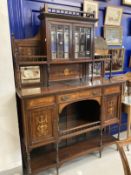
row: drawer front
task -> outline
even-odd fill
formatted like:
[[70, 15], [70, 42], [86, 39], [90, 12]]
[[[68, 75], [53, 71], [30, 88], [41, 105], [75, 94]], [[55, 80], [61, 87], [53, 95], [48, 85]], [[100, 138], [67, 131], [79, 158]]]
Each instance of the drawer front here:
[[35, 107], [46, 106], [51, 105], [55, 103], [55, 97], [51, 96], [50, 97], [46, 97], [33, 99], [27, 101], [26, 106], [27, 104], [27, 109], [30, 109]]
[[87, 98], [85, 97], [89, 98], [87, 97], [101, 96], [101, 89], [99, 88], [96, 89], [88, 90], [80, 92], [79, 95], [80, 98]]
[[106, 95], [116, 93], [120, 93], [121, 89], [120, 86], [114, 86], [110, 87], [104, 88], [104, 94]]
[[64, 102], [71, 101], [75, 100], [79, 98], [79, 93], [69, 93], [71, 94], [67, 94], [58, 96], [58, 101], [59, 103]]
[[80, 91], [76, 93], [72, 93], [58, 96], [58, 102], [61, 103], [65, 102], [72, 101], [80, 99], [93, 97], [98, 96], [102, 95], [101, 94], [101, 89], [99, 88], [95, 89], [92, 89], [88, 90]]

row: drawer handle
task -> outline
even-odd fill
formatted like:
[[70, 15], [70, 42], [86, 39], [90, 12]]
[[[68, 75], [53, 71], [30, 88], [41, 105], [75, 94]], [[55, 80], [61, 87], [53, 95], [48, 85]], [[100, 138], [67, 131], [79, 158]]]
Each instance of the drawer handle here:
[[63, 101], [65, 101], [69, 100], [69, 97], [68, 96], [65, 96], [61, 97], [62, 102]]
[[92, 95], [97, 96], [95, 95], [99, 95], [97, 91], [93, 91], [92, 94]]

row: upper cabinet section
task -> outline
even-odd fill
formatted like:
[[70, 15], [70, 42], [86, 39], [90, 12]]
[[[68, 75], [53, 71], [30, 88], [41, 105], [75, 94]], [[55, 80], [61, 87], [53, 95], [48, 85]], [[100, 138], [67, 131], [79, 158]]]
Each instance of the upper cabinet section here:
[[45, 7], [41, 12], [41, 13], [39, 17], [40, 18], [42, 22], [41, 29], [41, 34], [45, 50], [45, 54], [50, 61], [63, 61], [70, 60], [83, 59], [81, 60], [87, 59], [91, 59], [93, 58], [94, 36], [94, 24], [98, 20], [94, 18], [94, 14], [91, 14], [83, 12], [79, 12], [71, 11], [56, 9], [48, 8], [46, 4]]

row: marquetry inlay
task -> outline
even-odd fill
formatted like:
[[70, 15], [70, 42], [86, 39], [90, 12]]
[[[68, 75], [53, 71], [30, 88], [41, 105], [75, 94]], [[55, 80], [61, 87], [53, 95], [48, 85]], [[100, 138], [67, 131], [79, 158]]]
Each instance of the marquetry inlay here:
[[49, 108], [44, 109], [42, 108], [37, 108], [39, 109], [35, 109], [31, 111], [30, 112], [30, 130], [32, 143], [41, 141], [44, 138], [52, 137], [52, 118], [53, 112], [52, 108], [47, 109]]
[[39, 118], [38, 116], [36, 120], [37, 134], [39, 137], [42, 136], [46, 136], [48, 133], [48, 121], [47, 114], [45, 115], [40, 115]]
[[109, 101], [108, 104], [108, 110], [107, 111], [109, 115], [113, 115], [114, 107], [113, 108], [114, 104], [113, 101]]
[[64, 71], [64, 75], [67, 76], [71, 73], [70, 72], [68, 68], [65, 68]]

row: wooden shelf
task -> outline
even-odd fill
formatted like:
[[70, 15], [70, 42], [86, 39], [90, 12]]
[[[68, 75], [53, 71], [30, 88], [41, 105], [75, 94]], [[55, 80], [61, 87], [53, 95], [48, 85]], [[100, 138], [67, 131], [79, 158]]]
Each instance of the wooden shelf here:
[[33, 66], [34, 64], [34, 66], [47, 64], [47, 61], [22, 61], [18, 64], [21, 66]]
[[73, 64], [82, 63], [80, 64], [84, 63], [99, 62], [106, 61], [104, 62], [110, 61], [110, 58], [104, 58], [94, 59], [90, 59], [86, 58], [88, 59], [79, 59], [75, 60], [77, 59], [71, 60], [67, 59], [69, 60], [59, 60], [59, 59], [54, 61], [54, 59], [52, 62], [52, 60], [48, 62], [46, 61], [20, 61], [19, 64], [21, 66], [27, 66], [35, 65], [39, 65], [48, 64], [53, 65], [57, 64], [55, 65], [62, 64]]
[[[96, 135], [96, 136], [85, 141], [80, 142], [67, 147], [63, 148], [60, 149], [60, 164], [66, 163], [65, 162], [73, 159], [84, 155], [95, 151], [99, 151], [100, 149], [100, 135]], [[112, 136], [108, 136], [107, 135], [103, 136], [103, 144], [102, 148], [106, 147], [105, 146], [113, 144], [117, 139]]]
[[46, 153], [41, 149], [39, 152], [39, 147], [37, 152], [36, 150], [36, 152], [32, 154], [31, 165], [32, 172], [35, 173], [46, 170], [46, 169], [51, 168], [56, 166], [56, 162], [55, 157], [56, 157], [56, 153], [55, 151], [51, 151]]
[[84, 120], [80, 119], [82, 120], [79, 119], [79, 120], [74, 119], [76, 120], [72, 120], [68, 121], [68, 125], [67, 122], [64, 122], [60, 123], [60, 139], [64, 139], [69, 138], [85, 133], [93, 130], [100, 129], [100, 121], [91, 122]]
[[[59, 158], [60, 162], [59, 165], [61, 165], [66, 162], [75, 158], [77, 158], [84, 155], [95, 151], [99, 151], [100, 149], [100, 135], [97, 135], [92, 138], [90, 138], [87, 140], [76, 143], [69, 146], [63, 147], [64, 148], [59, 148]], [[31, 163], [32, 172], [35, 173], [49, 168], [56, 167], [56, 150], [45, 153], [44, 152], [44, 151], [38, 149], [32, 156]], [[117, 139], [112, 136], [108, 136], [106, 135], [104, 136], [103, 137], [103, 144], [102, 148], [103, 148], [108, 145], [115, 143], [115, 142]]]

